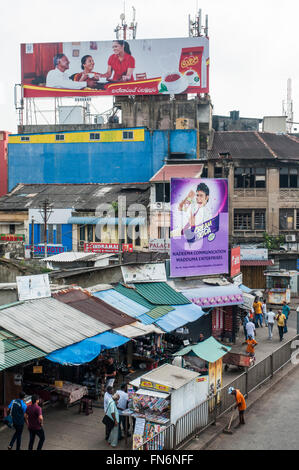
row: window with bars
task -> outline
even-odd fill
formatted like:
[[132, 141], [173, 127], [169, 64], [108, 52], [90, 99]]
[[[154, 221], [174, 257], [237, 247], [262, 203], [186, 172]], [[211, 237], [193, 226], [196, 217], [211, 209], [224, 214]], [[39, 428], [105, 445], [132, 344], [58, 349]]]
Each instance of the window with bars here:
[[28, 136], [21, 136], [21, 139], [20, 140], [24, 142], [25, 141], [26, 142], [30, 141], [30, 137]]
[[266, 188], [266, 168], [235, 168], [234, 173], [234, 187], [237, 188]]
[[299, 169], [295, 168], [280, 168], [280, 188], [299, 188]]
[[55, 140], [58, 141], [64, 141], [65, 137], [64, 134], [56, 134], [55, 136]]
[[299, 230], [299, 209], [297, 209], [296, 214], [296, 230]]
[[90, 133], [90, 140], [100, 140], [100, 133]]
[[164, 183], [156, 183], [155, 188], [156, 186], [156, 202], [164, 202], [169, 203], [170, 201], [170, 183], [166, 182]]
[[294, 214], [294, 209], [280, 209], [279, 212], [279, 228], [282, 230], [293, 230], [294, 228], [295, 221]]
[[134, 132], [132, 131], [123, 131], [123, 140], [133, 140], [134, 138]]
[[214, 178], [223, 178], [223, 169], [224, 168], [220, 167], [215, 166], [214, 169]]
[[249, 210], [241, 209], [234, 211], [234, 230], [266, 230], [266, 209], [255, 209]]

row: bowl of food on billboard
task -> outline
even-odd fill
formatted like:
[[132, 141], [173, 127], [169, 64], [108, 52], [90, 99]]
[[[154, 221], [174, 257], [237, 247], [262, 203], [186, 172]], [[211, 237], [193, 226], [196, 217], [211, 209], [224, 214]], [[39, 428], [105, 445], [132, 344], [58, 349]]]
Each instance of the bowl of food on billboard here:
[[209, 93], [209, 39], [205, 37], [190, 37], [188, 38], [97, 41], [21, 44], [21, 80], [24, 91], [24, 97], [52, 97], [99, 95], [146, 95], [190, 93]]
[[183, 75], [179, 72], [171, 72], [165, 74], [162, 79], [161, 84], [160, 92], [163, 93], [174, 94], [178, 94], [182, 93], [187, 90], [188, 86], [189, 86], [188, 79], [187, 77]]

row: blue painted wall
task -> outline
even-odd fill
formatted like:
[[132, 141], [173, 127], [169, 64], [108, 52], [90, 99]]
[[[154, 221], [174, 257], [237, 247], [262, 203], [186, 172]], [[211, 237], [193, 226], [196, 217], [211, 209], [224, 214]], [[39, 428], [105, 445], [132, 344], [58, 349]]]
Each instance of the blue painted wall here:
[[[72, 251], [72, 224], [61, 224], [61, 244], [68, 249], [66, 250], [68, 251]], [[34, 223], [34, 245], [37, 245], [41, 243], [44, 243], [44, 241], [41, 237], [41, 224]], [[56, 231], [57, 230], [53, 229], [53, 244], [57, 244], [58, 243], [56, 235]], [[29, 244], [31, 244], [31, 224], [29, 224]]]
[[151, 131], [145, 130], [145, 136], [144, 141], [126, 142], [107, 142], [91, 143], [87, 142], [69, 143], [8, 143], [8, 181], [10, 190], [19, 183], [34, 183], [38, 184], [51, 183], [114, 183], [147, 182], [162, 166], [170, 148], [170, 152], [185, 152], [188, 159], [196, 159], [197, 137], [196, 130]]

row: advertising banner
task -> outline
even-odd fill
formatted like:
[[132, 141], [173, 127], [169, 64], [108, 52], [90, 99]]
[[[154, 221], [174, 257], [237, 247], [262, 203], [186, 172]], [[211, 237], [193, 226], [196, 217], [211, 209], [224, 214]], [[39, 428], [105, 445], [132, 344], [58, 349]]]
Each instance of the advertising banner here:
[[[62, 246], [48, 245], [47, 246], [47, 255], [54, 255], [65, 252], [67, 251], [67, 247]], [[33, 246], [34, 252], [34, 256], [39, 257], [37, 256], [44, 257], [45, 251], [45, 246], [43, 245], [35, 245]], [[25, 250], [31, 251], [32, 246], [30, 245], [25, 245]]]
[[119, 40], [78, 42], [21, 44], [21, 80], [24, 90], [24, 97], [44, 97], [126, 95], [147, 95], [193, 93], [209, 93], [209, 39], [205, 37], [189, 37], [187, 38], [132, 40], [126, 41]]
[[231, 249], [231, 261], [230, 276], [233, 277], [240, 273], [240, 264], [241, 256], [240, 251], [240, 246]]
[[204, 179], [182, 178], [171, 178], [171, 242], [170, 269], [171, 277], [180, 277], [204, 275], [228, 273], [228, 185], [226, 179]]
[[[112, 243], [92, 242], [85, 242], [84, 245], [84, 252], [89, 253], [119, 253], [119, 244], [117, 243]], [[122, 252], [133, 252], [133, 245], [131, 244], [122, 244]]]

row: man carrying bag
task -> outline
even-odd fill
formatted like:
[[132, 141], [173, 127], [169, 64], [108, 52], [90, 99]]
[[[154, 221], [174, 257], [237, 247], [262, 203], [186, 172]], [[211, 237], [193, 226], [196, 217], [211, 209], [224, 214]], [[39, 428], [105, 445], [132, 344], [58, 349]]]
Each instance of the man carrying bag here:
[[10, 415], [12, 419], [12, 423], [14, 428], [15, 428], [15, 432], [8, 447], [8, 450], [12, 450], [15, 440], [16, 442], [16, 450], [20, 450], [21, 444], [21, 439], [25, 421], [24, 417], [27, 407], [23, 400], [25, 396], [25, 392], [20, 392], [19, 399], [14, 400], [10, 403], [8, 407], [10, 411]]

